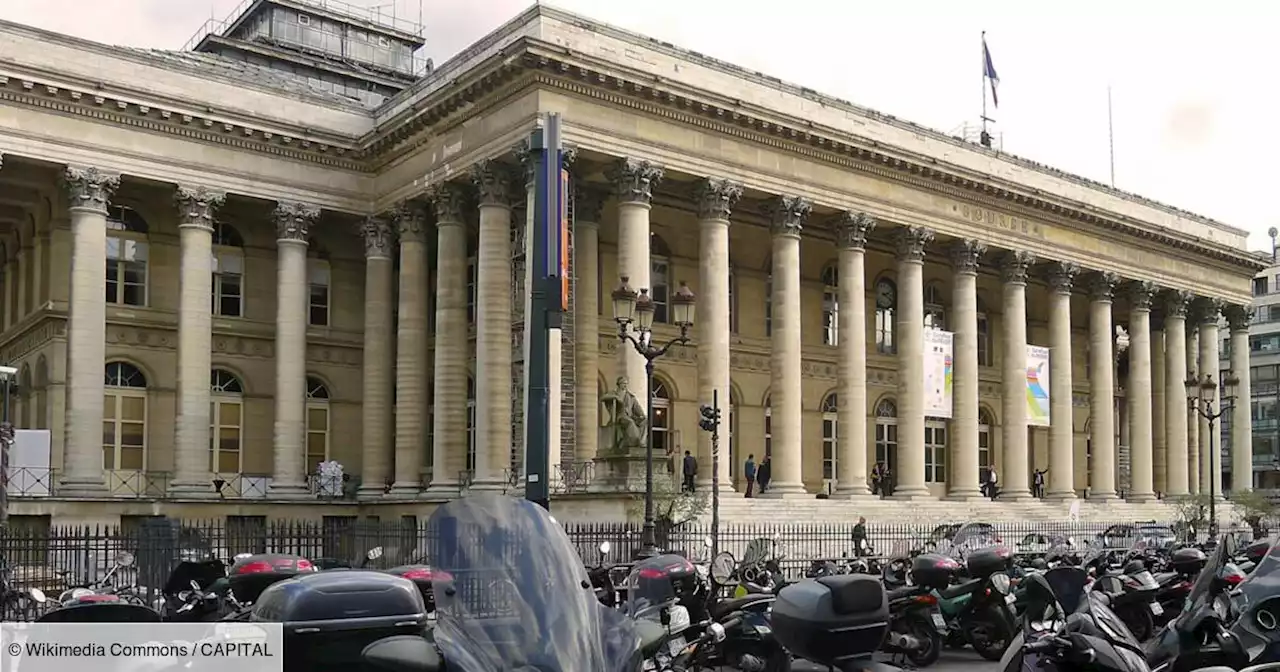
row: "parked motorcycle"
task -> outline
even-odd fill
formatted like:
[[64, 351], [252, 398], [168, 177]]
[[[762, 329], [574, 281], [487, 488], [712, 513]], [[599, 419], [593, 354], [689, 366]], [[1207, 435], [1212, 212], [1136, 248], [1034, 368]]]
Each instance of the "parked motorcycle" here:
[[36, 622], [43, 623], [148, 623], [162, 621], [160, 613], [148, 606], [131, 592], [111, 585], [111, 581], [120, 569], [131, 566], [134, 562], [134, 556], [125, 550], [116, 555], [114, 567], [100, 579], [89, 586], [68, 589], [59, 596], [58, 607], [41, 615]]
[[708, 665], [719, 664], [731, 666], [744, 672], [785, 672], [790, 669], [790, 655], [777, 641], [773, 633], [770, 611], [776, 599], [772, 574], [765, 570], [761, 570], [766, 576], [753, 570], [752, 578], [765, 581], [764, 585], [737, 579], [744, 569], [729, 552], [720, 552], [710, 564], [711, 596], [720, 595], [723, 587], [737, 584], [734, 598], [711, 601], [707, 615], [722, 626], [724, 635], [717, 644], [717, 654], [705, 654], [701, 661]]
[[780, 643], [796, 657], [843, 672], [895, 672], [898, 668], [874, 661], [871, 657], [880, 646], [889, 630], [889, 602], [884, 586], [875, 577], [861, 574], [849, 574], [804, 580], [782, 588], [772, 610], [774, 633]]
[[953, 645], [963, 642], [969, 644], [982, 658], [997, 662], [1004, 655], [1016, 629], [1016, 618], [1011, 606], [1017, 600], [1011, 593], [1011, 581], [1007, 573], [1012, 561], [1012, 552], [1005, 546], [992, 546], [968, 552], [965, 559], [965, 568], [969, 578], [937, 591], [936, 595], [942, 612], [947, 622], [947, 638]]

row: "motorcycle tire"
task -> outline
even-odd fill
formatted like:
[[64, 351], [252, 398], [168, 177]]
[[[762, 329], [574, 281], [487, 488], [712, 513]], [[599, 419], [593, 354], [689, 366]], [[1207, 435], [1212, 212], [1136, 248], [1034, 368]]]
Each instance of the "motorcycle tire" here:
[[1155, 634], [1156, 630], [1154, 619], [1149, 607], [1144, 604], [1122, 609], [1116, 614], [1139, 642], [1146, 642]]
[[927, 648], [906, 654], [906, 658], [917, 668], [928, 667], [937, 662], [941, 655], [943, 648], [943, 638], [931, 621], [912, 618], [907, 621], [911, 635], [918, 638], [927, 643]]
[[979, 655], [989, 661], [999, 661], [1015, 635], [1008, 631], [1008, 627], [1000, 616], [991, 609], [978, 614], [965, 625], [970, 644]]

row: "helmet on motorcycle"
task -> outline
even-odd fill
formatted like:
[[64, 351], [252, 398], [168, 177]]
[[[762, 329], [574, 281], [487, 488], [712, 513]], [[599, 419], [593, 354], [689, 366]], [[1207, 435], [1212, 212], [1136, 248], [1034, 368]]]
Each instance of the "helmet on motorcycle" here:
[[1041, 570], [1048, 570], [1048, 565], [1047, 561], [1043, 558], [1036, 558], [1031, 561], [1030, 566], [1032, 569]]

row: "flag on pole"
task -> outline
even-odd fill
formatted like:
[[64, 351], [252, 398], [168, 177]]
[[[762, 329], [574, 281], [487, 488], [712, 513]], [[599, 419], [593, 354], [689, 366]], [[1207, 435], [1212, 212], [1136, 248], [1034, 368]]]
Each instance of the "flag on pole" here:
[[998, 108], [998, 99], [997, 90], [999, 82], [999, 77], [994, 67], [992, 58], [986, 42], [984, 33], [982, 38], [984, 57], [984, 75], [990, 83], [992, 99], [994, 106]]

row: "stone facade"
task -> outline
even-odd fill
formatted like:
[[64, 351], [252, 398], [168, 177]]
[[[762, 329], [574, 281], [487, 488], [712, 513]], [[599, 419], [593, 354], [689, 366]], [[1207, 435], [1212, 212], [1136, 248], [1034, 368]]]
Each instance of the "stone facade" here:
[[[698, 407], [717, 393], [726, 412], [721, 477], [737, 485], [745, 455], [773, 454], [774, 495], [864, 497], [872, 463], [889, 462], [900, 498], [974, 498], [983, 470], [994, 466], [1011, 498], [1028, 496], [1032, 469], [1049, 469], [1050, 496], [1143, 500], [1208, 488], [1195, 422], [1188, 425], [1182, 388], [1188, 362], [1218, 362], [1218, 313], [1247, 302], [1257, 261], [1244, 251], [1245, 232], [548, 8], [535, 7], [376, 110], [298, 95], [181, 68], [137, 53], [0, 23], [0, 223], [5, 224], [0, 359], [20, 367], [19, 425], [52, 431], [53, 497], [14, 497], [15, 514], [68, 511], [81, 518], [144, 511], [321, 515], [310, 470], [319, 459], [339, 460], [354, 477], [352, 510], [395, 514], [476, 488], [509, 489], [521, 464], [529, 195], [521, 145], [542, 113], [561, 113], [573, 152], [572, 300], [561, 345], [557, 462], [578, 475], [598, 453], [599, 397], [622, 374], [644, 399], [643, 361], [618, 339], [608, 296], [624, 275], [665, 304], [683, 281], [699, 296], [693, 343], [658, 360], [654, 381], [661, 448], [696, 453], [709, 480], [710, 443], [697, 428]], [[954, 406], [951, 420], [927, 419], [921, 355], [926, 326], [954, 331]], [[1052, 427], [1028, 426], [1023, 353], [1027, 344], [1051, 347]], [[661, 341], [678, 332], [663, 304], [654, 332]], [[1238, 431], [1234, 454], [1245, 460], [1252, 439]], [[1127, 350], [1118, 357], [1115, 325], [1125, 326]]]

